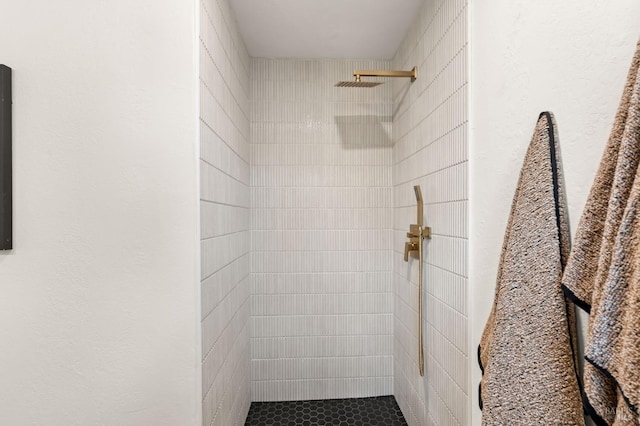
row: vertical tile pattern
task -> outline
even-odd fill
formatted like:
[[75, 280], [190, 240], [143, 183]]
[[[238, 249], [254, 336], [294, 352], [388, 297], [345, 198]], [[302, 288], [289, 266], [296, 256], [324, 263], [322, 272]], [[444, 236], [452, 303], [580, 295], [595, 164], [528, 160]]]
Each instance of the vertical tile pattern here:
[[251, 72], [251, 232], [252, 396], [254, 401], [271, 401], [361, 397], [392, 394], [393, 373], [392, 212], [392, 101], [390, 83], [371, 89], [333, 87], [337, 81], [352, 79], [353, 69], [389, 69], [390, 61], [252, 59]]
[[[469, 397], [467, 330], [467, 256], [468, 244], [467, 221], [467, 165], [468, 161], [467, 128], [467, 0], [427, 0], [394, 58], [394, 67], [407, 70], [417, 64], [419, 78], [411, 85], [404, 81], [394, 81], [393, 149], [394, 223], [393, 227], [394, 291], [394, 393], [409, 425], [469, 425], [468, 405]], [[425, 223], [432, 227], [433, 239], [427, 242], [424, 260], [424, 329], [425, 377], [420, 377], [418, 371], [418, 265], [414, 260], [408, 264], [403, 261], [405, 234], [410, 223], [415, 223], [416, 203], [412, 185], [421, 184], [425, 205]]]
[[203, 424], [225, 426], [244, 423], [251, 402], [249, 376], [250, 340], [249, 259], [250, 241], [249, 228], [250, 224], [249, 115], [249, 77], [250, 61], [227, 0], [203, 0], [200, 4], [200, 133], [201, 137], [200, 170], [201, 257], [202, 347]]

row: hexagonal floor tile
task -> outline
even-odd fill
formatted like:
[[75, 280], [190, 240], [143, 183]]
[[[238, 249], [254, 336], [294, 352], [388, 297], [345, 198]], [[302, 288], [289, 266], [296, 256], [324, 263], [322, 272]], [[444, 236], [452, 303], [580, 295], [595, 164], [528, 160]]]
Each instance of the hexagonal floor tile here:
[[382, 397], [324, 400], [277, 402], [252, 402], [245, 426], [293, 425], [314, 426], [334, 425], [393, 426], [402, 426], [407, 424], [393, 395]]

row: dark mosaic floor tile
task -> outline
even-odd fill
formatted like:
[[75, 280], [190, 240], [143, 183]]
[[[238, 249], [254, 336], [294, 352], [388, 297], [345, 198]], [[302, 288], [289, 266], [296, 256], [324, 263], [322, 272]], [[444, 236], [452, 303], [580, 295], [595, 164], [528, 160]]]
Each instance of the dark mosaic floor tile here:
[[318, 426], [322, 425], [351, 426], [402, 426], [407, 424], [394, 397], [389, 395], [382, 397], [326, 400], [275, 402], [252, 402], [245, 426]]

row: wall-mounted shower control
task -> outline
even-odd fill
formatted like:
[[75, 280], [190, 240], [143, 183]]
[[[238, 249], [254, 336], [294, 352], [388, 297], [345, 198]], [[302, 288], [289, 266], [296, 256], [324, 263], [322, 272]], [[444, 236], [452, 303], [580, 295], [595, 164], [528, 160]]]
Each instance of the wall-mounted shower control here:
[[404, 262], [408, 262], [410, 256], [414, 258], [418, 258], [419, 249], [418, 244], [417, 242], [405, 242], [404, 257]]
[[422, 259], [423, 255], [423, 240], [426, 238], [431, 239], [431, 228], [423, 226], [423, 200], [420, 185], [415, 185], [414, 190], [417, 202], [417, 224], [411, 224], [409, 231], [406, 235], [409, 241], [405, 242], [404, 255], [404, 261], [409, 262], [409, 256], [418, 260], [419, 280], [418, 299], [418, 315], [419, 319], [418, 323], [419, 347], [419, 372], [422, 377], [424, 374], [424, 365], [422, 327], [422, 319], [423, 265]]
[[426, 238], [431, 238], [431, 229], [428, 227], [423, 227], [420, 225], [414, 224], [410, 224], [410, 231], [406, 235], [409, 240], [408, 242], [405, 242], [404, 261], [408, 261], [409, 256], [416, 259], [420, 259], [420, 247], [421, 243], [420, 240]]

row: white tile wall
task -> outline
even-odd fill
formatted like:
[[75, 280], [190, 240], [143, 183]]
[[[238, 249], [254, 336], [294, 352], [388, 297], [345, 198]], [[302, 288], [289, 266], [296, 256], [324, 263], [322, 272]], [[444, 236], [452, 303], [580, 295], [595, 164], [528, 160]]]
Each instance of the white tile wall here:
[[392, 109], [391, 86], [387, 84], [373, 89], [334, 88], [336, 81], [352, 79], [353, 69], [389, 69], [389, 61], [309, 60], [285, 60], [253, 59], [251, 70], [251, 231], [252, 397], [257, 401], [315, 399], [383, 395], [393, 393], [393, 355], [392, 236]]
[[[409, 69], [418, 65], [418, 79], [411, 84], [404, 80], [394, 81], [393, 159], [394, 211], [393, 218], [394, 282], [394, 393], [409, 425], [469, 425], [469, 387], [467, 361], [467, 262], [468, 239], [467, 226], [467, 165], [468, 155], [467, 132], [467, 0], [427, 0], [394, 58], [394, 68]], [[424, 261], [424, 321], [425, 377], [419, 377], [417, 340], [418, 332], [417, 304], [418, 294], [418, 265], [414, 260], [408, 264], [403, 261], [405, 234], [410, 223], [415, 223], [415, 198], [412, 185], [420, 184], [425, 201], [425, 223], [432, 228], [433, 238], [427, 244]]]
[[226, 426], [244, 423], [250, 402], [250, 298], [249, 273], [250, 227], [249, 108], [249, 78], [250, 60], [239, 34], [227, 0], [203, 0], [200, 5], [200, 122], [201, 144], [200, 167], [201, 197], [201, 233], [202, 281], [201, 285], [202, 315], [203, 424]]

